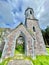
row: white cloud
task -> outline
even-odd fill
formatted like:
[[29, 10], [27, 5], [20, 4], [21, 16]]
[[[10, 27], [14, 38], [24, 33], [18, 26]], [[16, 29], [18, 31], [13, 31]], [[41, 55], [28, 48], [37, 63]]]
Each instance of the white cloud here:
[[[6, 5], [4, 5], [5, 4], [5, 2], [4, 3], [2, 2], [2, 4], [5, 7], [5, 11], [7, 11], [8, 13], [5, 13], [4, 15], [6, 16], [6, 18], [3, 18], [9, 21], [15, 23], [15, 27], [19, 22], [24, 21], [25, 18], [24, 18], [24, 12], [25, 12], [25, 10], [27, 7], [32, 7], [34, 10], [36, 18], [38, 18], [39, 19], [39, 23], [41, 27], [41, 25], [44, 25], [44, 27], [48, 24], [48, 22], [46, 22], [47, 19], [49, 21], [49, 18], [48, 17], [49, 17], [49, 15], [47, 16], [47, 13], [49, 14], [49, 12], [46, 9], [48, 9], [49, 10], [49, 7], [47, 7], [47, 5], [49, 5], [48, 3], [49, 2], [49, 0], [7, 0], [8, 1], [8, 3], [6, 3]], [[6, 6], [8, 4], [8, 6]], [[46, 15], [45, 17], [44, 15]], [[46, 25], [44, 25], [46, 23]], [[4, 8], [1, 8], [4, 9]], [[10, 14], [10, 15], [7, 14]], [[1, 5], [0, 6], [1, 7]], [[46, 4], [46, 5], [45, 4]], [[46, 6], [46, 7], [45, 6]], [[10, 11], [9, 11], [10, 10]], [[3, 11], [4, 12], [4, 11]], [[3, 14], [2, 14], [3, 15]], [[6, 15], [5, 15], [6, 14]], [[10, 17], [9, 16], [10, 16]], [[9, 17], [9, 18], [8, 18]], [[12, 25], [13, 25], [13, 24]]]

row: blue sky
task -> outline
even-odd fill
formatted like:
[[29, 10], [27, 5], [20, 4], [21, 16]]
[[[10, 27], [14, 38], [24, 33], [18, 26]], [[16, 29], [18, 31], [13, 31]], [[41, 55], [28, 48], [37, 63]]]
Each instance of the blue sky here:
[[27, 7], [30, 7], [34, 9], [34, 13], [35, 17], [40, 21], [38, 21], [41, 28], [44, 29], [48, 26], [49, 26], [49, 0], [0, 0], [0, 27], [4, 28], [2, 27], [9, 28], [14, 28], [21, 22], [25, 23], [23, 22], [25, 22], [25, 17], [24, 13]]

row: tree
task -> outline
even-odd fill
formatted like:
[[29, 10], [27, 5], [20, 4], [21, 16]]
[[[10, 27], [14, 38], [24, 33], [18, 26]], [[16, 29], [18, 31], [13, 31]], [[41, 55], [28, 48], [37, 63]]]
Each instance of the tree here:
[[48, 27], [44, 30], [41, 30], [42, 32], [43, 37], [46, 45], [49, 45], [49, 26], [46, 26]]
[[45, 37], [46, 39], [49, 46], [49, 27], [48, 27], [45, 29], [46, 33]]

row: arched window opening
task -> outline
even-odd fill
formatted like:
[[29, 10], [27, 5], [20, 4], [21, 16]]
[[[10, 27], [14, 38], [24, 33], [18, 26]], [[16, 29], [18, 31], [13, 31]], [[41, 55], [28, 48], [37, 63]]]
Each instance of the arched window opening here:
[[30, 14], [32, 14], [32, 11], [30, 11]]
[[33, 25], [33, 30], [35, 33], [35, 27]]

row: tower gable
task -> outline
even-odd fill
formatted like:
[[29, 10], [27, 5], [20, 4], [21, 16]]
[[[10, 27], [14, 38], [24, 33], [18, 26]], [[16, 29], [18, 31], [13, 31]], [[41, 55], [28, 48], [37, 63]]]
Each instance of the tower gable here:
[[34, 19], [34, 12], [32, 8], [27, 8], [25, 11], [25, 18]]

